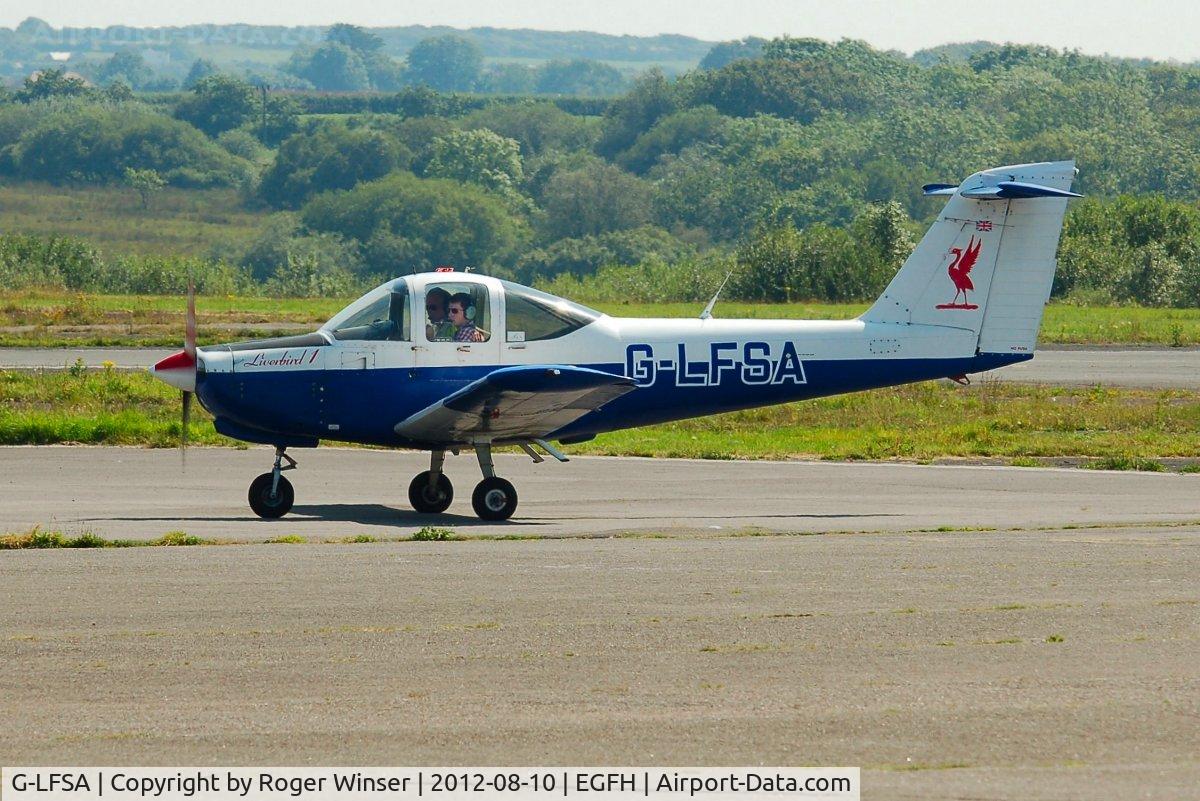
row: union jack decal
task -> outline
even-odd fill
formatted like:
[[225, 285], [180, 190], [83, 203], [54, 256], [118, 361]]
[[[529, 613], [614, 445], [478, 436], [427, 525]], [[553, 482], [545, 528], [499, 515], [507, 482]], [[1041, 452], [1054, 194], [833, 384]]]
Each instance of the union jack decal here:
[[993, 223], [990, 221], [975, 221], [975, 227], [976, 231], [985, 232], [993, 230]]

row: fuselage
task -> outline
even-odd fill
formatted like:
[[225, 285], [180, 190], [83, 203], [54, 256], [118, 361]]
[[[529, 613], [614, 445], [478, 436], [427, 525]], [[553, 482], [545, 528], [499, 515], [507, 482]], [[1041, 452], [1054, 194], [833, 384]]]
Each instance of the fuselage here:
[[[296, 446], [314, 445], [322, 439], [401, 447], [423, 447], [394, 433], [394, 425], [496, 369], [519, 365], [575, 365], [629, 377], [638, 388], [575, 420], [549, 438], [578, 442], [602, 432], [722, 412], [981, 371], [1030, 358], [1031, 353], [979, 354], [974, 331], [947, 326], [873, 323], [860, 320], [820, 321], [620, 318], [564, 306], [565, 331], [554, 330], [531, 318], [528, 289], [484, 276], [424, 274], [391, 281], [355, 305], [391, 294], [394, 320], [385, 339], [369, 324], [337, 328], [339, 319], [359, 323], [354, 304], [315, 334], [201, 349], [195, 392], [222, 432], [247, 441]], [[486, 341], [441, 341], [432, 337], [433, 327], [407, 309], [425, 309], [427, 286], [450, 281], [459, 286], [473, 285], [487, 304], [478, 318], [487, 321]]]

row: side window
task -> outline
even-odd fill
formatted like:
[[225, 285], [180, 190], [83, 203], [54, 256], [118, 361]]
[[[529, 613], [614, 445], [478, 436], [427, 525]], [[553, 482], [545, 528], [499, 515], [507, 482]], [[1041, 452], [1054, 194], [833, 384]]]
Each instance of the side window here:
[[505, 281], [506, 333], [506, 342], [528, 342], [553, 339], [563, 336], [592, 322], [600, 316], [597, 312], [543, 292]]
[[431, 342], [485, 342], [490, 340], [492, 330], [489, 299], [487, 288], [477, 284], [453, 282], [440, 282], [427, 285], [425, 293], [425, 327], [427, 340]]

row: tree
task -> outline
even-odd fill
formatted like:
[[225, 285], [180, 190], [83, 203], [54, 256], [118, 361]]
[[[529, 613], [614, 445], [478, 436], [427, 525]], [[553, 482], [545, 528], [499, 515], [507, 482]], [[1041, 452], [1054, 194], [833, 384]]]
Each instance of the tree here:
[[326, 91], [363, 91], [371, 88], [370, 77], [362, 55], [348, 46], [338, 42], [327, 42], [311, 52], [295, 54], [288, 67], [289, 71], [310, 82], [318, 89]]
[[523, 64], [515, 63], [503, 63], [491, 66], [481, 79], [481, 88], [488, 93], [519, 95], [533, 94], [535, 90], [537, 73], [533, 68]]
[[701, 229], [715, 240], [728, 240], [740, 238], [752, 228], [766, 207], [778, 197], [778, 190], [752, 170], [727, 164], [702, 148], [688, 148], [675, 158], [669, 158], [651, 172], [651, 176], [656, 179], [657, 191], [654, 200], [654, 211], [658, 223], [671, 230], [678, 228]]
[[546, 63], [537, 70], [536, 91], [541, 94], [553, 94], [596, 97], [616, 95], [625, 90], [627, 81], [620, 71], [604, 63], [589, 59], [575, 59], [571, 60], [556, 60]]
[[125, 167], [156, 170], [170, 185], [185, 187], [221, 186], [239, 183], [247, 178], [253, 168], [249, 163], [230, 154], [191, 126], [136, 104], [122, 106], [65, 104], [46, 110], [35, 124], [21, 133], [17, 141], [5, 149], [4, 168], [19, 177], [54, 182], [114, 182], [124, 180]]
[[20, 22], [15, 31], [17, 35], [31, 40], [48, 38], [54, 35], [54, 29], [45, 21], [39, 18], [30, 16]]
[[403, 85], [404, 73], [402, 66], [382, 52], [383, 40], [361, 27], [340, 23], [334, 25], [327, 31], [324, 44], [314, 49], [302, 49], [295, 52], [284, 69], [315, 87], [325, 91], [396, 91]]
[[154, 78], [153, 74], [140, 52], [130, 49], [124, 49], [115, 53], [101, 65], [98, 75], [101, 82], [105, 84], [122, 81], [135, 89], [141, 89]]
[[342, 44], [361, 54], [376, 52], [382, 49], [384, 42], [380, 37], [359, 26], [343, 23], [336, 23], [327, 30], [325, 40], [329, 42]]
[[254, 88], [243, 81], [231, 76], [218, 74], [209, 76], [198, 81], [193, 88], [191, 95], [183, 99], [176, 108], [175, 117], [185, 121], [211, 136], [215, 136], [224, 131], [241, 126], [252, 119], [259, 108]]
[[718, 43], [712, 47], [699, 64], [700, 69], [718, 69], [733, 61], [741, 59], [754, 59], [760, 57], [766, 40], [754, 36], [739, 40]]
[[545, 247], [523, 254], [518, 265], [518, 274], [525, 283], [538, 282], [568, 272], [578, 276], [592, 275], [601, 267], [611, 265], [633, 265], [649, 261], [670, 264], [695, 255], [694, 248], [676, 238], [665, 230], [651, 226], [643, 226], [638, 228], [579, 238], [561, 239]]
[[260, 111], [261, 115], [254, 131], [262, 143], [272, 146], [277, 146], [284, 140], [297, 132], [301, 110], [297, 102], [289, 96], [275, 94], [268, 94]]
[[265, 171], [259, 183], [258, 194], [262, 199], [279, 208], [299, 208], [314, 194], [331, 190], [352, 188], [360, 183], [381, 178], [412, 157], [388, 135], [368, 129], [349, 129], [344, 124], [325, 124], [311, 132], [294, 135], [282, 143], [271, 166]]
[[420, 40], [407, 55], [408, 77], [413, 83], [425, 85], [439, 91], [469, 91], [479, 83], [482, 67], [482, 50], [472, 41], [459, 35], [448, 34]]
[[518, 246], [528, 237], [525, 227], [513, 217], [503, 201], [483, 188], [442, 179], [420, 179], [408, 173], [397, 172], [379, 181], [363, 184], [346, 192], [323, 194], [303, 208], [302, 219], [308, 230], [335, 233], [357, 243], [370, 271], [390, 275], [426, 270], [440, 264], [494, 268], [511, 264]]
[[660, 118], [673, 112], [679, 108], [679, 101], [673, 88], [659, 69], [652, 69], [638, 78], [629, 92], [611, 103], [605, 114], [601, 139], [596, 149], [600, 155], [610, 158], [629, 147]]
[[785, 36], [763, 43], [762, 48], [762, 54], [765, 59], [788, 60], [801, 60], [826, 53], [831, 49], [829, 44], [822, 40], [814, 38], [796, 38]]
[[345, 270], [352, 274], [361, 272], [362, 264], [354, 244], [346, 242], [339, 235], [326, 233], [305, 234], [301, 231], [296, 214], [280, 213], [269, 217], [257, 236], [238, 257], [238, 263], [250, 271], [256, 281], [265, 281], [274, 275], [280, 276], [289, 272], [289, 268], [301, 263], [319, 274], [336, 274], [340, 270]]
[[770, 114], [809, 123], [826, 110], [838, 110], [847, 113], [859, 113], [886, 105], [885, 94], [876, 77], [827, 57], [767, 58], [755, 61], [739, 60], [715, 71], [701, 71], [690, 75], [686, 87], [691, 105], [709, 104], [725, 115], [747, 117], [759, 114]]
[[478, 184], [506, 196], [514, 196], [523, 177], [522, 162], [519, 145], [516, 141], [485, 129], [466, 131], [454, 130], [432, 142], [432, 155], [425, 169], [425, 176], [435, 178], [449, 178]]
[[105, 99], [111, 102], [128, 102], [136, 99], [133, 91], [129, 85], [123, 81], [118, 80], [109, 84], [103, 91], [103, 95]]
[[192, 90], [199, 81], [212, 75], [218, 74], [219, 70], [215, 63], [208, 59], [198, 58], [192, 64], [187, 75], [184, 80], [182, 85], [185, 90]]
[[616, 160], [622, 166], [638, 174], [643, 174], [651, 168], [665, 155], [678, 153], [688, 147], [701, 143], [719, 145], [724, 142], [728, 128], [728, 120], [710, 106], [701, 106], [661, 118], [645, 133], [638, 137], [631, 147], [619, 154]]
[[150, 169], [138, 169], [127, 166], [124, 170], [124, 182], [136, 190], [140, 198], [143, 210], [148, 209], [151, 196], [165, 187], [166, 182], [156, 170]]
[[546, 211], [544, 230], [546, 240], [592, 235], [640, 226], [649, 222], [652, 190], [648, 184], [614, 166], [606, 164], [593, 164], [576, 169], [556, 172], [549, 180], [543, 192], [543, 206]]
[[92, 90], [81, 77], [66, 74], [63, 69], [50, 69], [40, 71], [26, 78], [23, 87], [15, 96], [18, 101], [26, 103], [54, 97], [78, 97], [90, 95]]
[[485, 128], [516, 141], [520, 144], [522, 155], [527, 158], [551, 150], [566, 152], [590, 149], [598, 133], [597, 120], [567, 113], [550, 102], [528, 100], [517, 103], [495, 104], [471, 113], [462, 119], [460, 124], [463, 129]]

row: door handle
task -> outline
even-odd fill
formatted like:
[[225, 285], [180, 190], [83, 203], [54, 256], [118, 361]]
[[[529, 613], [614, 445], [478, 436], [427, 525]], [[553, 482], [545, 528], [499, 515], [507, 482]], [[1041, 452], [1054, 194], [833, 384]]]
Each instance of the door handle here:
[[471, 352], [471, 347], [468, 345], [460, 345], [456, 348], [458, 352], [467, 353]]

